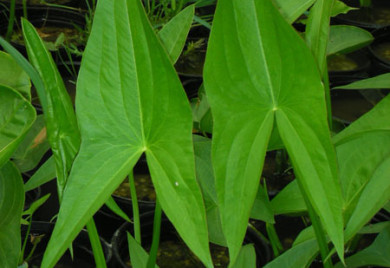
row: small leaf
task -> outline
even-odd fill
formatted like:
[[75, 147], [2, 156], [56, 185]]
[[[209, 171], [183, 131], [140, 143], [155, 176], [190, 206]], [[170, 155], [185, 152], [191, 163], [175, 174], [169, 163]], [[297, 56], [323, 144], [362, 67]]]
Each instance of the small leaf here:
[[314, 0], [287, 0], [289, 1], [283, 0], [274, 0], [275, 5], [277, 6], [280, 12], [287, 22], [291, 24], [292, 23], [297, 19], [316, 1]]
[[340, 14], [345, 14], [352, 10], [356, 10], [358, 8], [354, 8], [350, 7], [343, 2], [339, 0], [333, 0], [333, 5], [331, 15], [332, 17], [336, 16]]
[[263, 186], [261, 185], [260, 185], [255, 199], [254, 202], [250, 216], [250, 218], [263, 221], [269, 223], [273, 224], [275, 223], [274, 216], [274, 212], [272, 209], [272, 207], [265, 190]]
[[371, 43], [374, 39], [370, 32], [358, 27], [345, 25], [335, 25], [330, 27], [330, 31], [328, 44], [327, 51], [327, 56], [332, 55], [338, 53], [349, 53], [359, 49], [366, 46]]
[[42, 165], [41, 165], [37, 171], [36, 170], [34, 174], [25, 184], [25, 191], [28, 191], [36, 188], [50, 181], [56, 177], [56, 171], [55, 162], [53, 157], [51, 157]]
[[50, 196], [51, 194], [49, 193], [35, 201], [31, 204], [29, 208], [22, 213], [23, 216], [32, 216], [35, 211], [41, 206], [45, 203]]
[[128, 222], [132, 222], [125, 212], [120, 208], [114, 199], [113, 199], [111, 195], [106, 202], [105, 204], [110, 210], [123, 219]]
[[271, 201], [271, 205], [275, 214], [275, 215], [284, 214], [290, 214], [301, 213], [307, 211], [307, 208], [303, 197], [296, 180], [294, 180], [281, 190]]
[[[149, 256], [148, 254], [138, 242], [133, 238], [131, 234], [127, 232], [128, 245], [130, 257], [130, 259], [132, 267], [137, 268], [146, 268], [147, 266]], [[158, 266], [156, 263], [155, 267], [157, 268]]]
[[179, 13], [166, 24], [164, 26], [159, 32], [158, 34], [168, 53], [172, 63], [175, 63], [178, 59], [184, 47], [189, 31], [191, 27], [194, 15], [195, 9], [194, 5], [190, 5], [183, 10]]
[[23, 181], [18, 169], [10, 162], [6, 162], [0, 169], [0, 267], [10, 268], [18, 266], [19, 255], [21, 247], [21, 238], [20, 234], [21, 216], [24, 204], [24, 198]]
[[375, 77], [370, 78], [361, 80], [351, 83], [347, 85], [335, 87], [332, 89], [350, 89], [354, 90], [371, 89], [386, 89], [390, 88], [390, 82], [389, 84], [390, 78], [390, 73], [385, 73], [387, 74], [382, 74]]

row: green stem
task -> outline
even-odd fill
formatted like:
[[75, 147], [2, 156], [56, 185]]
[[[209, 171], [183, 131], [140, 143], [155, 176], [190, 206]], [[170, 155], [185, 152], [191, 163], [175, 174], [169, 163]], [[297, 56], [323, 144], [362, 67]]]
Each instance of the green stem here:
[[129, 181], [130, 189], [132, 204], [133, 216], [134, 236], [136, 241], [141, 245], [141, 232], [140, 225], [139, 208], [138, 203], [136, 190], [135, 186], [134, 179], [133, 171], [131, 171], [128, 177], [129, 177]]
[[23, 0], [22, 2], [23, 10], [23, 17], [26, 19], [28, 19], [27, 10], [27, 0]]
[[7, 31], [6, 36], [6, 40], [9, 41], [11, 41], [10, 40], [13, 30], [15, 18], [15, 10], [16, 0], [11, 0], [10, 5], [10, 13], [9, 18]]
[[176, 0], [171, 0], [171, 8], [174, 12], [176, 9]]
[[309, 216], [312, 223], [313, 229], [314, 229], [318, 245], [319, 245], [320, 253], [323, 263], [324, 268], [332, 268], [333, 266], [332, 262], [330, 258], [327, 258], [329, 254], [329, 250], [327, 240], [321, 223], [319, 218], [311, 204], [304, 190], [299, 181], [298, 180], [299, 187], [300, 185], [301, 192], [306, 204], [308, 211]]
[[360, 0], [360, 6], [363, 7], [370, 7], [371, 5], [371, 0]]
[[23, 244], [19, 257], [19, 265], [21, 265], [23, 263], [24, 259], [24, 255], [26, 246], [30, 232], [31, 228], [32, 221], [32, 217], [30, 217], [29, 222], [29, 226], [28, 224], [27, 230]]
[[329, 128], [331, 131], [333, 128], [332, 116], [331, 97], [329, 81], [327, 65], [325, 63], [323, 78], [325, 94], [326, 105], [327, 111], [327, 116], [328, 120]]
[[278, 236], [274, 226], [273, 224], [266, 223], [266, 229], [270, 242], [271, 246], [273, 250], [274, 254], [275, 257], [279, 256], [281, 251], [283, 251], [283, 247]]
[[154, 216], [153, 230], [153, 234], [152, 243], [149, 255], [147, 266], [147, 268], [154, 268], [156, 263], [157, 253], [159, 245], [161, 223], [162, 211], [161, 207], [157, 199], [156, 200], [156, 204]]
[[88, 231], [88, 235], [91, 243], [92, 248], [96, 266], [98, 268], [105, 268], [107, 267], [105, 258], [100, 239], [96, 226], [92, 217], [91, 219], [87, 224], [86, 226]]

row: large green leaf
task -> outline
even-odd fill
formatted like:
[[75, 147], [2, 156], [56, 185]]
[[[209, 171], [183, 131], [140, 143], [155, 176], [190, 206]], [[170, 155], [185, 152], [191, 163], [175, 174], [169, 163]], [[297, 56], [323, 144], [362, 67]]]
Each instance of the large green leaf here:
[[327, 49], [327, 56], [338, 53], [348, 53], [359, 49], [367, 45], [373, 41], [373, 36], [367, 31], [361, 28], [353, 26], [345, 25], [335, 25], [330, 27], [329, 39]]
[[274, 0], [275, 5], [277, 6], [280, 12], [286, 20], [287, 22], [291, 24], [303, 14], [316, 0], [288, 0], [290, 1], [282, 0]]
[[44, 43], [32, 24], [25, 19], [22, 19], [22, 25], [25, 42], [30, 61], [39, 73], [44, 85], [44, 91], [36, 90], [41, 101], [42, 107], [44, 112], [48, 138], [55, 161], [56, 165], [57, 181], [59, 190], [60, 200], [71, 167], [80, 145], [80, 136], [74, 111], [72, 102], [67, 92], [64, 84], [49, 51], [45, 47]]
[[205, 211], [200, 189], [196, 181], [191, 133], [192, 129], [191, 111], [184, 91], [172, 65], [149, 23], [139, 0], [125, 1], [100, 0], [96, 9], [95, 18], [90, 37], [85, 52], [77, 86], [76, 108], [82, 139], [80, 151], [74, 163], [64, 194], [57, 222], [42, 263], [42, 267], [51, 267], [61, 256], [71, 241], [132, 169], [142, 152], [146, 152], [149, 169], [157, 195], [164, 211], [183, 239], [192, 250], [208, 267], [212, 266], [208, 248], [208, 238]]
[[4, 52], [0, 51], [0, 66], [1, 70], [0, 75], [0, 84], [3, 85], [8, 86], [16, 90], [24, 96], [27, 100], [31, 100], [31, 94], [30, 90], [31, 86], [30, 80], [28, 76], [13, 58], [8, 54]]
[[0, 168], [0, 267], [7, 268], [12, 268], [17, 267], [21, 246], [20, 225], [24, 202], [23, 180], [18, 170], [11, 162], [8, 162]]
[[179, 57], [182, 51], [185, 44], [186, 39], [192, 24], [193, 19], [195, 10], [195, 6], [191, 5], [186, 8], [169, 21], [158, 33], [159, 37], [163, 43], [173, 63], [175, 63]]
[[31, 105], [20, 93], [8, 87], [0, 85], [0, 126], [0, 167], [7, 162], [32, 125], [36, 117], [35, 109]]
[[269, 1], [260, 1], [247, 0], [238, 2], [222, 1], [218, 3], [207, 54], [204, 75], [206, 90], [214, 118], [213, 143], [213, 163], [215, 172], [217, 193], [221, 211], [222, 225], [229, 246], [230, 256], [233, 261], [237, 257], [246, 229], [246, 225], [257, 190], [267, 144], [272, 130], [275, 114], [279, 132], [291, 158], [296, 173], [310, 201], [339, 252], [343, 252], [343, 229], [341, 192], [338, 185], [336, 158], [330, 139], [330, 135], [326, 120], [326, 112], [323, 89], [320, 76], [310, 52], [298, 34], [288, 25]]

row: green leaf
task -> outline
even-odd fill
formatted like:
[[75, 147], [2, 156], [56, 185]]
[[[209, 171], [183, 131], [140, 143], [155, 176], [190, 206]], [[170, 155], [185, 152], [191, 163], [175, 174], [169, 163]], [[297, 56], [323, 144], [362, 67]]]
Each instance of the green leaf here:
[[123, 219], [128, 222], [132, 222], [125, 212], [120, 208], [114, 199], [113, 199], [111, 195], [106, 202], [105, 204], [110, 210]]
[[28, 76], [13, 58], [8, 54], [4, 52], [0, 51], [0, 65], [1, 69], [0, 76], [0, 84], [10, 87], [16, 90], [24, 96], [27, 100], [31, 100], [31, 85], [30, 80]]
[[21, 216], [24, 204], [24, 198], [23, 181], [18, 169], [10, 162], [8, 162], [0, 168], [0, 267], [9, 268], [17, 267], [21, 245], [20, 227], [21, 223]]
[[329, 39], [328, 43], [327, 52], [327, 56], [332, 55], [338, 53], [349, 53], [359, 49], [366, 46], [371, 43], [374, 39], [370, 32], [358, 27], [345, 25], [335, 25], [330, 27]]
[[74, 163], [64, 194], [57, 222], [42, 263], [42, 267], [51, 267], [61, 256], [69, 244], [90, 218], [108, 198], [115, 189], [131, 171], [141, 154], [145, 152], [153, 183], [159, 200], [165, 213], [187, 245], [208, 267], [212, 266], [208, 245], [208, 236], [204, 206], [200, 189], [196, 181], [192, 141], [192, 118], [188, 100], [172, 65], [149, 23], [140, 2], [136, 0], [122, 1], [99, 0], [92, 30], [84, 55], [77, 86], [76, 108], [82, 139], [80, 151]]
[[45, 203], [50, 196], [51, 194], [49, 193], [44, 196], [33, 202], [28, 209], [23, 212], [22, 215], [24, 216], [29, 215], [27, 216], [32, 216], [35, 211], [41, 206]]
[[303, 14], [316, 0], [288, 0], [290, 1], [282, 0], [274, 0], [275, 5], [277, 6], [280, 12], [287, 22], [291, 24]]
[[386, 222], [381, 222], [374, 224], [370, 224], [365, 226], [361, 229], [360, 229], [358, 233], [361, 234], [372, 234], [379, 233], [383, 230], [389, 227], [390, 227], [390, 221], [384, 221]]
[[308, 267], [308, 266], [318, 253], [318, 245], [316, 239], [312, 239], [301, 243], [289, 249], [269, 263], [263, 267], [266, 268], [283, 268], [281, 267], [297, 268]]
[[354, 10], [358, 8], [354, 8], [350, 7], [343, 2], [338, 0], [335, 0], [333, 4], [331, 13], [331, 17], [334, 17], [340, 14], [345, 14], [352, 10]]
[[21, 94], [14, 90], [5, 86], [0, 85], [0, 126], [0, 167], [7, 162], [20, 143], [21, 142], [32, 125], [36, 117], [35, 109], [31, 105]]
[[248, 244], [244, 246], [241, 249], [236, 262], [232, 267], [233, 268], [244, 268], [242, 267], [249, 268], [253, 268], [257, 267], [256, 264], [256, 253], [253, 244]]
[[[383, 267], [390, 267], [390, 254], [389, 256], [390, 248], [390, 226], [389, 226], [381, 232], [370, 246], [361, 251], [358, 252], [352, 256], [345, 259], [346, 267], [351, 268], [356, 267], [369, 267], [373, 266], [378, 267], [376, 266]], [[342, 263], [338, 263], [333, 267], [337, 268], [341, 268], [345, 267]]]
[[306, 205], [298, 184], [296, 180], [294, 180], [281, 190], [271, 201], [271, 205], [275, 214], [275, 215], [284, 214], [292, 214], [301, 213], [307, 211]]
[[[146, 268], [149, 256], [148, 254], [138, 242], [134, 239], [130, 233], [127, 233], [128, 245], [129, 249], [130, 259], [132, 267], [137, 268]], [[155, 267], [157, 268], [158, 266], [156, 263]]]
[[317, 67], [306, 45], [295, 31], [288, 25], [269, 1], [260, 1], [246, 0], [239, 3], [227, 1], [219, 2], [214, 20], [204, 72], [205, 86], [214, 119], [213, 142], [213, 162], [216, 179], [216, 185], [223, 228], [229, 247], [230, 259], [234, 262], [241, 246], [252, 205], [256, 195], [265, 153], [273, 125], [275, 114], [278, 130], [292, 160], [294, 169], [309, 199], [341, 255], [343, 251], [343, 228], [341, 191], [338, 184], [336, 158], [331, 142], [326, 117], [326, 110], [323, 89]]
[[55, 162], [53, 156], [51, 156], [44, 164], [39, 167], [39, 168], [33, 175], [25, 184], [25, 191], [28, 191], [36, 188], [52, 180], [52, 179], [56, 178], [56, 169]]
[[173, 64], [177, 61], [184, 47], [189, 31], [191, 27], [194, 15], [195, 9], [195, 5], [190, 5], [183, 10], [179, 13], [166, 24], [164, 26], [159, 32], [158, 35], [167, 51], [169, 56]]
[[25, 19], [22, 19], [22, 27], [27, 51], [31, 62], [38, 72], [44, 84], [44, 91], [38, 90], [37, 92], [41, 102], [45, 117], [48, 138], [55, 161], [56, 165], [57, 183], [59, 191], [60, 199], [68, 177], [69, 172], [80, 145], [80, 136], [72, 102], [67, 92], [64, 84], [50, 53], [47, 49], [33, 25]]
[[38, 115], [34, 123], [17, 149], [12, 156], [13, 161], [21, 172], [25, 172], [30, 170], [36, 167], [42, 158], [45, 153], [49, 150], [50, 146], [47, 140], [46, 132], [46, 128], [44, 120], [43, 115]]
[[263, 221], [269, 223], [273, 224], [275, 223], [274, 216], [274, 212], [272, 209], [272, 207], [265, 190], [263, 186], [261, 185], [260, 185], [255, 199], [254, 202], [250, 216], [250, 218]]
[[385, 89], [390, 88], [390, 82], [389, 84], [390, 78], [390, 73], [385, 73], [387, 74], [382, 74], [375, 77], [370, 78], [357, 81], [344, 86], [339, 86], [332, 89], [351, 89], [355, 90], [368, 89]]

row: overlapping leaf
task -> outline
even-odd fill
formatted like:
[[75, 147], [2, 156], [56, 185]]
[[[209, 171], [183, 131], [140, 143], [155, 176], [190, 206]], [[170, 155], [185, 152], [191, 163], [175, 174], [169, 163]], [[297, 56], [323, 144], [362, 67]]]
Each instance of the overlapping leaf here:
[[97, 8], [94, 23], [89, 41], [85, 52], [77, 86], [76, 108], [82, 137], [81, 147], [72, 169], [64, 195], [57, 223], [43, 260], [42, 267], [51, 267], [57, 261], [68, 245], [93, 214], [106, 200], [123, 179], [132, 169], [141, 154], [145, 151], [154, 186], [164, 211], [184, 240], [189, 246], [207, 266], [212, 266], [209, 254], [206, 221], [203, 201], [195, 176], [191, 131], [192, 125], [190, 108], [183, 89], [171, 63], [150, 26], [138, 0], [124, 1], [99, 0]]
[[21, 176], [16, 167], [10, 162], [8, 162], [0, 168], [0, 267], [9, 268], [17, 267], [21, 247], [20, 224], [24, 203], [24, 196], [23, 181]]
[[26, 20], [22, 18], [22, 25], [26, 46], [30, 61], [38, 72], [43, 82], [44, 88], [40, 88], [36, 85], [38, 95], [40, 99], [44, 113], [48, 139], [51, 147], [56, 165], [57, 182], [60, 196], [61, 196], [71, 167], [80, 145], [80, 136], [71, 100], [67, 92], [64, 84], [49, 51], [45, 47], [33, 25]]
[[324, 92], [316, 65], [309, 50], [295, 31], [288, 25], [269, 1], [265, 0], [261, 1], [246, 0], [241, 2], [223, 1], [218, 3], [207, 54], [204, 74], [206, 90], [214, 118], [213, 143], [213, 162], [216, 178], [216, 185], [223, 227], [232, 260], [236, 258], [241, 246], [250, 212], [257, 190], [266, 148], [275, 120], [282, 139], [292, 160], [294, 170], [315, 210], [319, 215], [325, 228], [339, 252], [343, 253], [343, 228], [341, 191], [338, 184], [336, 160], [326, 120]]

